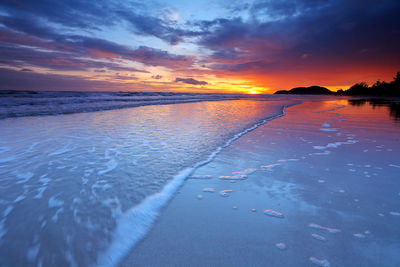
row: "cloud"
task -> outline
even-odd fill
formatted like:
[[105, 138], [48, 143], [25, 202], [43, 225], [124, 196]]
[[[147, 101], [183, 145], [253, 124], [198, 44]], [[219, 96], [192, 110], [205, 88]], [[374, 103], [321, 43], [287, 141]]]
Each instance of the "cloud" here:
[[[294, 69], [300, 65], [307, 68], [314, 68], [318, 65], [334, 64], [339, 65], [358, 64], [362, 63], [373, 65], [395, 65], [400, 59], [400, 55], [397, 51], [400, 44], [400, 17], [396, 14], [400, 8], [400, 2], [393, 0], [380, 1], [376, 0], [361, 1], [329, 0], [314, 0], [284, 1], [260, 0], [255, 2], [250, 9], [250, 18], [235, 17], [228, 19], [224, 18], [198, 22], [197, 24], [204, 29], [205, 33], [199, 40], [198, 44], [213, 51], [207, 62], [212, 69], [242, 72], [246, 70], [259, 73], [282, 69]], [[362, 49], [368, 53], [363, 54], [357, 53]]]
[[207, 85], [208, 83], [204, 81], [194, 80], [196, 79], [190, 78], [177, 78], [176, 77], [175, 82], [182, 82], [187, 84], [196, 85]]
[[21, 23], [8, 23], [9, 29], [0, 29], [0, 47], [1, 51], [10, 62], [11, 65], [18, 64], [24, 64], [39, 66], [53, 69], [74, 70], [84, 70], [88, 68], [107, 68], [113, 70], [122, 70], [140, 72], [145, 72], [145, 71], [125, 66], [120, 63], [106, 62], [99, 62], [98, 59], [111, 61], [120, 60], [127, 60], [139, 62], [151, 66], [163, 66], [169, 68], [183, 68], [190, 67], [193, 63], [193, 57], [171, 54], [163, 50], [142, 46], [135, 49], [109, 41], [102, 39], [79, 35], [61, 34], [48, 30], [40, 31], [41, 27], [35, 24], [35, 20], [25, 26], [21, 26]]
[[132, 88], [127, 84], [121, 84], [109, 81], [89, 80], [82, 77], [70, 75], [43, 74], [32, 72], [23, 72], [0, 68], [0, 80], [2, 81], [0, 84], [0, 90], [35, 90], [58, 91], [115, 91], [119, 90], [123, 91], [127, 91]]
[[151, 77], [151, 78], [156, 79], [160, 79], [164, 76], [160, 75], [154, 75], [152, 76]]
[[159, 17], [151, 14], [150, 10], [157, 10], [153, 2], [151, 5], [138, 1], [119, 1], [117, 2], [108, 0], [90, 1], [71, 0], [63, 1], [35, 0], [37, 1], [25, 1], [22, 5], [17, 1], [4, 1], [0, 6], [9, 16], [2, 19], [2, 23], [8, 27], [14, 27], [29, 29], [30, 32], [36, 31], [36, 34], [43, 37], [50, 29], [43, 26], [34, 28], [30, 25], [29, 21], [35, 20], [37, 27], [39, 21], [46, 25], [48, 22], [62, 26], [79, 30], [84, 29], [90, 31], [99, 30], [103, 27], [109, 27], [115, 25], [126, 25], [127, 29], [138, 35], [151, 36], [161, 39], [171, 44], [176, 44], [184, 39], [184, 37], [194, 37], [203, 33], [185, 29], [167, 16]]

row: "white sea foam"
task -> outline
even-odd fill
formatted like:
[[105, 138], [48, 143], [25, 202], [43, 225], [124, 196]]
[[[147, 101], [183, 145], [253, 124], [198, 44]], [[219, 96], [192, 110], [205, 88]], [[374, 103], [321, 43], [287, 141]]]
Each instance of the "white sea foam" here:
[[2, 237], [7, 233], [7, 229], [5, 227], [4, 222], [5, 224], [5, 219], [3, 218], [0, 222], [0, 242], [1, 244]]
[[16, 175], [18, 179], [21, 179], [15, 183], [19, 184], [24, 183], [25, 183], [31, 179], [34, 175], [32, 172], [29, 172], [25, 173], [17, 173]]
[[52, 216], [52, 220], [53, 222], [57, 222], [58, 221], [58, 217], [60, 213], [64, 211], [64, 208], [61, 208], [57, 209], [56, 213]]
[[203, 193], [204, 192], [214, 193], [215, 192], [215, 188], [214, 188], [207, 187], [203, 189]]
[[279, 249], [282, 250], [286, 250], [287, 248], [286, 244], [282, 242], [281, 242], [279, 244], [278, 242], [275, 246]]
[[275, 167], [281, 165], [280, 163], [275, 163], [273, 164], [272, 164], [261, 166], [261, 169], [268, 170], [270, 170]]
[[390, 164], [388, 165], [391, 167], [400, 168], [400, 165]]
[[280, 212], [274, 210], [268, 209], [266, 210], [264, 210], [264, 214], [270, 216], [278, 218], [284, 218], [284, 214]]
[[14, 203], [17, 203], [21, 201], [27, 197], [25, 195], [21, 195], [17, 197], [14, 201]]
[[317, 240], [322, 241], [326, 241], [327, 240], [326, 237], [323, 236], [315, 233], [311, 234], [312, 237]]
[[64, 205], [64, 201], [60, 200], [56, 198], [54, 197], [56, 196], [53, 196], [49, 198], [48, 202], [48, 206], [49, 208], [60, 207]]
[[308, 154], [311, 155], [330, 155], [331, 153], [331, 151], [327, 150], [323, 151], [325, 152], [310, 153]]
[[330, 132], [334, 132], [338, 130], [337, 128], [321, 128], [320, 131]]
[[7, 217], [12, 210], [13, 210], [13, 206], [11, 205], [7, 206], [7, 208], [3, 211], [2, 215], [3, 217]]
[[190, 176], [194, 171], [196, 169], [212, 161], [220, 151], [245, 134], [253, 130], [271, 120], [285, 115], [285, 107], [283, 107], [281, 114], [263, 120], [249, 128], [235, 135], [222, 146], [213, 151], [206, 160], [199, 162], [192, 167], [184, 169], [178, 174], [158, 193], [148, 196], [139, 204], [124, 212], [117, 220], [117, 225], [113, 235], [112, 241], [107, 250], [100, 254], [97, 261], [97, 266], [116, 266], [132, 247], [145, 236], [156, 219], [161, 209], [172, 197], [175, 194], [186, 178]]
[[341, 146], [342, 145], [347, 145], [356, 144], [358, 142], [357, 140], [349, 139], [348, 140], [344, 142], [340, 142], [328, 143], [327, 145], [323, 146], [313, 146], [314, 149], [319, 150], [324, 150], [330, 148], [337, 148]]
[[365, 234], [360, 233], [357, 233], [353, 234], [353, 236], [360, 239], [364, 239], [366, 237]]
[[32, 262], [34, 262], [38, 254], [40, 248], [40, 244], [38, 244], [28, 249], [27, 254], [27, 259]]
[[243, 180], [247, 179], [247, 175], [243, 174], [236, 174], [238, 175], [226, 176], [219, 176], [219, 179], [226, 180]]
[[313, 257], [310, 257], [309, 259], [312, 263], [322, 267], [330, 267], [330, 264], [328, 260], [324, 259], [319, 259], [315, 257], [311, 256]]
[[54, 156], [63, 154], [72, 150], [69, 146], [71, 145], [69, 144], [66, 145], [66, 146], [53, 152], [48, 155], [49, 156]]
[[220, 196], [224, 197], [228, 197], [233, 190], [229, 189], [227, 189], [219, 191]]
[[213, 175], [193, 175], [188, 178], [192, 179], [209, 179], [213, 178]]
[[281, 159], [277, 161], [280, 162], [284, 162], [295, 161], [299, 161], [299, 159], [293, 159], [295, 158], [291, 159]]
[[106, 169], [99, 171], [98, 170], [98, 175], [102, 175], [109, 172], [113, 170], [117, 167], [118, 164], [116, 160], [114, 159], [109, 160], [106, 164]]
[[325, 230], [331, 233], [337, 233], [342, 231], [339, 229], [332, 228], [319, 225], [314, 223], [310, 223], [309, 226], [311, 228]]

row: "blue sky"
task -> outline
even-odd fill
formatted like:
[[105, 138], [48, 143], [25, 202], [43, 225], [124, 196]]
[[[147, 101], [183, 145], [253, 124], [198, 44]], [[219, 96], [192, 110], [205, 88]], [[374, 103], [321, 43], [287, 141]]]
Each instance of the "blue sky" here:
[[0, 5], [0, 89], [31, 90], [182, 91], [205, 92], [267, 92], [299, 86], [318, 84], [335, 90], [363, 80], [372, 82], [378, 79], [390, 80], [396, 71], [400, 71], [400, 18], [400, 2], [395, 0], [299, 0], [205, 1], [113, 1], [109, 0], [89, 1], [72, 0], [62, 1], [39, 0], [33, 1], [3, 0]]

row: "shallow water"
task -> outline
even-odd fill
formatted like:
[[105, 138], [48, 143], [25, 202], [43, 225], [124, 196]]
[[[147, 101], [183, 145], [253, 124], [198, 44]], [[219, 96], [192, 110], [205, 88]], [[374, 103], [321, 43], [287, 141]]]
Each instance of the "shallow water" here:
[[[116, 264], [123, 255], [121, 251], [128, 251], [135, 241], [125, 239], [131, 229], [147, 230], [159, 208], [173, 195], [180, 184], [190, 173], [187, 168], [207, 159], [236, 135], [268, 118], [282, 114], [283, 106], [300, 102], [292, 98], [276, 98], [260, 100], [241, 100], [206, 102], [166, 105], [156, 105], [99, 112], [52, 116], [12, 118], [0, 120], [0, 265], [11, 266], [44, 266], [55, 265], [86, 266], [97, 263], [106, 265]], [[174, 179], [180, 181], [173, 187], [164, 187]], [[114, 258], [114, 253], [121, 254]], [[137, 213], [138, 206], [141, 213]]]

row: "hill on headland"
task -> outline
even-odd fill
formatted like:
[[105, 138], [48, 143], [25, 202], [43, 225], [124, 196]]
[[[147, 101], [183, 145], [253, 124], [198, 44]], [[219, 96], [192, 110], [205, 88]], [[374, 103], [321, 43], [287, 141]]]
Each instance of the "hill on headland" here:
[[365, 82], [356, 83], [347, 90], [339, 90], [336, 92], [331, 91], [327, 88], [318, 86], [302, 87], [298, 87], [288, 90], [281, 90], [274, 93], [275, 94], [290, 94], [305, 95], [303, 94], [312, 95], [332, 95], [355, 96], [395, 96], [400, 97], [400, 72], [397, 73], [392, 82], [387, 82], [378, 80], [377, 82], [370, 86]]
[[298, 87], [288, 90], [283, 90], [275, 92], [275, 94], [296, 94], [300, 95], [304, 94], [317, 95], [325, 95], [334, 94], [334, 92], [333, 92], [328, 89], [324, 87], [318, 86], [311, 86], [309, 87]]

